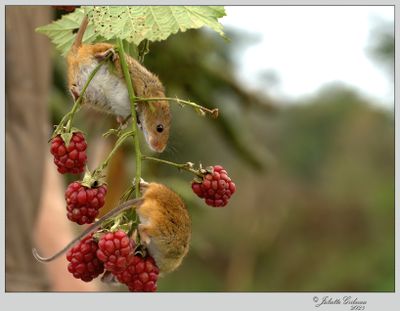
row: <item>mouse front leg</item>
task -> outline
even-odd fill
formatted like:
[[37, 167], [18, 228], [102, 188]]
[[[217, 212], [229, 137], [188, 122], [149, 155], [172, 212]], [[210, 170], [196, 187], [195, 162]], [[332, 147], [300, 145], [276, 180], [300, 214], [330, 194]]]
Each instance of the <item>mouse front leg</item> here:
[[119, 125], [118, 130], [123, 130], [127, 128], [128, 122], [131, 116], [132, 115], [130, 115], [125, 118], [121, 116], [117, 116], [116, 119], [116, 120]]
[[76, 84], [73, 84], [70, 88], [69, 90], [71, 95], [75, 102], [79, 98], [80, 94], [78, 88]]
[[[148, 181], [147, 183], [143, 178], [140, 178], [140, 184], [139, 182], [140, 187], [140, 191], [142, 195], [147, 189], [149, 185]], [[134, 178], [132, 182], [133, 186], [133, 188], [132, 186], [133, 192], [136, 188], [136, 178]]]

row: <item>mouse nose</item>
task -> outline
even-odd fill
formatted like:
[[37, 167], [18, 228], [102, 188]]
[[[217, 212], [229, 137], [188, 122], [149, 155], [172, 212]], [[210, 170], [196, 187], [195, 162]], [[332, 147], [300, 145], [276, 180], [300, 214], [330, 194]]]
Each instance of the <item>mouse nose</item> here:
[[159, 140], [152, 138], [154, 139], [150, 139], [150, 144], [153, 150], [160, 153], [165, 149], [165, 146], [162, 146], [161, 142]]

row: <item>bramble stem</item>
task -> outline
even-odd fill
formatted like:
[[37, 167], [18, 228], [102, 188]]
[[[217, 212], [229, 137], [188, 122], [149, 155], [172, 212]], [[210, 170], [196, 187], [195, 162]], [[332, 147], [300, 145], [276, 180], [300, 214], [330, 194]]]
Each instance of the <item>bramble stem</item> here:
[[83, 99], [83, 97], [90, 83], [102, 65], [110, 58], [112, 54], [111, 53], [105, 57], [96, 67], [90, 74], [88, 79], [85, 83], [83, 88], [78, 98], [74, 103], [73, 107], [69, 113], [69, 119], [66, 126], [67, 128], [67, 132], [71, 131], [71, 126], [74, 115], [80, 106], [81, 103]]
[[204, 176], [199, 172], [201, 171], [194, 169], [193, 169], [191, 164], [189, 163], [185, 163], [181, 164], [165, 160], [153, 157], [142, 155], [141, 159], [142, 158], [144, 160], [149, 160], [165, 164], [175, 167], [179, 169], [185, 170], [194, 174], [200, 177]]
[[140, 190], [141, 168], [141, 152], [140, 147], [139, 138], [137, 134], [138, 132], [137, 123], [136, 108], [135, 99], [136, 99], [129, 70], [128, 66], [126, 62], [125, 54], [122, 40], [118, 37], [117, 42], [118, 48], [118, 52], [123, 73], [127, 86], [128, 93], [131, 106], [132, 128], [134, 135], [133, 140], [134, 138], [135, 158], [136, 167], [135, 190], [135, 196], [137, 199], [140, 195]]
[[190, 101], [183, 100], [178, 98], [163, 97], [157, 98], [150, 98], [136, 97], [135, 100], [143, 102], [148, 101], [158, 101], [165, 100], [174, 101], [178, 103], [178, 104], [187, 105], [192, 107], [197, 110], [197, 109], [210, 114], [213, 118], [217, 118], [218, 116], [218, 108], [210, 109], [207, 108]]

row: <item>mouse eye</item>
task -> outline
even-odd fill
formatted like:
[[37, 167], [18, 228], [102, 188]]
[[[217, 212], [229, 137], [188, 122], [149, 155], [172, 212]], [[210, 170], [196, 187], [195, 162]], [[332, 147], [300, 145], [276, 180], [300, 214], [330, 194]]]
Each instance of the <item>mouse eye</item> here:
[[159, 126], [158, 124], [156, 128], [157, 132], [161, 133], [162, 131], [163, 133], [164, 128], [162, 124], [159, 124]]

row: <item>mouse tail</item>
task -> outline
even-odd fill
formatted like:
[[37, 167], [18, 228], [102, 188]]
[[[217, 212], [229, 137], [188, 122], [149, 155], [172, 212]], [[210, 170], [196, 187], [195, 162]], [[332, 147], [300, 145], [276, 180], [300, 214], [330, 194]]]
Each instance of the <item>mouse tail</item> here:
[[82, 45], [83, 37], [88, 25], [89, 21], [89, 19], [87, 15], [85, 14], [78, 31], [76, 35], [75, 39], [72, 46], [72, 50], [75, 51]]
[[32, 248], [32, 253], [36, 260], [43, 263], [52, 261], [60, 256], [66, 252], [78, 242], [102, 226], [103, 223], [110, 218], [115, 216], [119, 214], [128, 209], [135, 208], [140, 205], [141, 205], [144, 199], [142, 198], [138, 198], [136, 199], [128, 200], [115, 208], [103, 216], [96, 222], [90, 226], [61, 250], [53, 255], [49, 257], [41, 257], [36, 248]]

